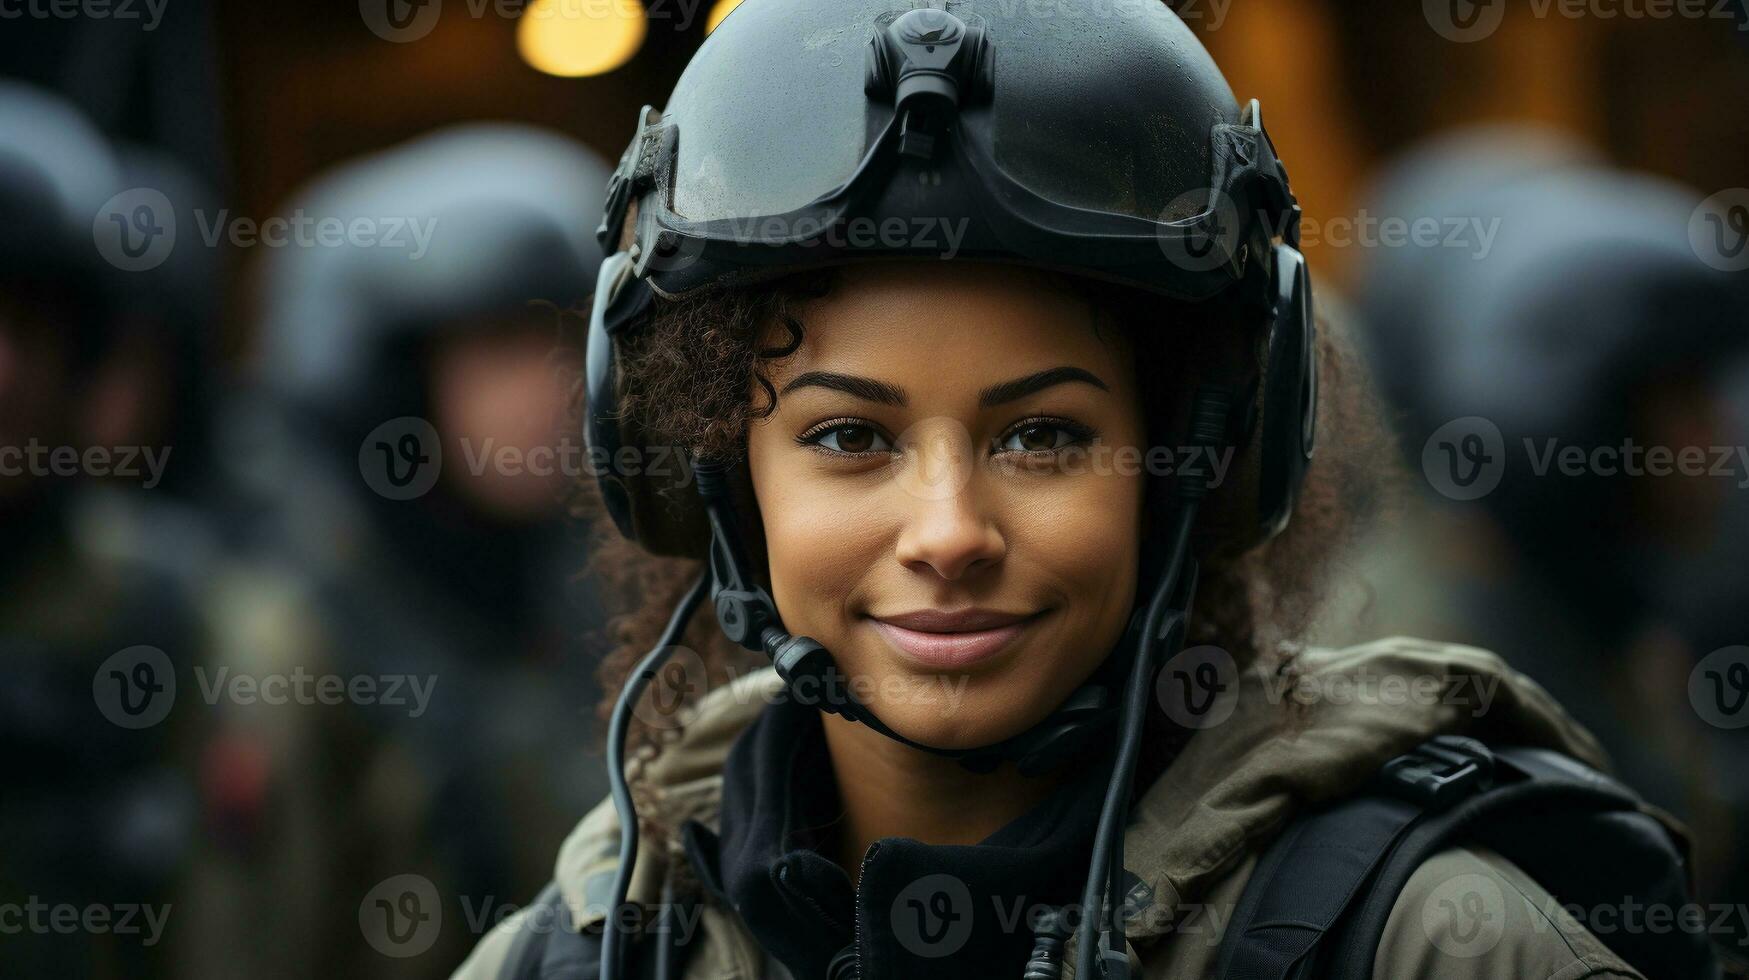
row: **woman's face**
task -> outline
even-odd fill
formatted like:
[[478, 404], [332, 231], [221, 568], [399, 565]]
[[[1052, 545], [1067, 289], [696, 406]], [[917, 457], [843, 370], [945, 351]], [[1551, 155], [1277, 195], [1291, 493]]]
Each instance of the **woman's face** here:
[[[774, 413], [750, 426], [748, 459], [767, 544], [772, 591], [786, 629], [824, 643], [880, 718], [907, 738], [946, 748], [972, 748], [1015, 735], [1044, 717], [1087, 678], [1122, 634], [1136, 589], [1144, 483], [1140, 462], [1146, 424], [1124, 338], [1109, 323], [1098, 333], [1087, 303], [1023, 267], [923, 260], [847, 266], [831, 294], [795, 309], [806, 334], [799, 351], [767, 374], [779, 394]], [[787, 335], [775, 327], [763, 340], [778, 344]]]

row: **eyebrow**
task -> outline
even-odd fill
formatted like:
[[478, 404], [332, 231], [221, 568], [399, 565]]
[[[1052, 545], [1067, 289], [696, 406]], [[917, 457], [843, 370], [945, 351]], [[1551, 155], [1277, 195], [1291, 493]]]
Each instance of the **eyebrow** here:
[[1081, 368], [1069, 366], [1062, 366], [1041, 371], [1024, 377], [990, 386], [980, 391], [979, 404], [982, 409], [1007, 403], [1048, 388], [1065, 383], [1086, 383], [1108, 392], [1109, 386], [1095, 375]]
[[[981, 390], [979, 396], [979, 408], [987, 408], [1005, 404], [1057, 385], [1069, 383], [1085, 383], [1109, 392], [1109, 386], [1090, 371], [1070, 366], [1060, 366], [989, 386]], [[799, 375], [784, 386], [782, 395], [804, 387], [818, 387], [839, 391], [864, 400], [896, 407], [905, 407], [909, 397], [903, 388], [878, 380], [835, 372], [809, 371]]]

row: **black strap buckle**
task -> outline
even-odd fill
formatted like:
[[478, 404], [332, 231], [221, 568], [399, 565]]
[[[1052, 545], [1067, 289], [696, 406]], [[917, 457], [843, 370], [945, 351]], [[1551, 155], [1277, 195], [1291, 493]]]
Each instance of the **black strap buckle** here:
[[1443, 810], [1493, 784], [1494, 754], [1478, 740], [1461, 736], [1441, 735], [1430, 739], [1413, 750], [1386, 763], [1378, 775], [1388, 792], [1431, 810]]

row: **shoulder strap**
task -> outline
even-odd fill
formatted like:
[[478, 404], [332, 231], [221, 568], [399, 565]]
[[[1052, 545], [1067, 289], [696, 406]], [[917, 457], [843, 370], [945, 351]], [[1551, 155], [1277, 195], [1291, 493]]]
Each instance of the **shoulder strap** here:
[[[1382, 868], [1363, 901], [1353, 908], [1332, 947], [1328, 976], [1335, 980], [1367, 980], [1389, 916], [1405, 884], [1423, 862], [1460, 839], [1490, 848], [1517, 866], [1560, 902], [1588, 908], [1618, 905], [1628, 896], [1644, 906], [1677, 910], [1691, 903], [1686, 844], [1643, 809], [1639, 797], [1620, 783], [1568, 757], [1549, 750], [1514, 747], [1494, 750], [1498, 785], [1414, 826]], [[1650, 977], [1715, 978], [1720, 969], [1708, 935], [1701, 933], [1621, 929], [1599, 937], [1621, 958]]]
[[[1564, 901], [1627, 896], [1676, 908], [1687, 901], [1686, 855], [1680, 843], [1640, 807], [1638, 797], [1618, 783], [1556, 752], [1517, 748], [1494, 751], [1471, 739], [1441, 735], [1388, 764], [1368, 791], [1297, 820], [1264, 854], [1247, 885], [1224, 937], [1216, 975], [1233, 980], [1284, 980], [1308, 977], [1368, 980], [1387, 919], [1408, 879], [1423, 862], [1459, 838], [1495, 849]], [[1607, 936], [1614, 952], [1654, 976], [1712, 977], [1717, 971], [1705, 936], [1649, 935]], [[1593, 858], [1599, 852], [1613, 855], [1605, 867]]]
[[1216, 975], [1227, 980], [1285, 980], [1313, 975], [1324, 941], [1397, 844], [1434, 804], [1446, 805], [1473, 790], [1492, 770], [1487, 750], [1474, 740], [1440, 737], [1387, 765], [1385, 774], [1404, 790], [1392, 796], [1366, 792], [1293, 822], [1275, 841], [1256, 866], [1224, 935]]

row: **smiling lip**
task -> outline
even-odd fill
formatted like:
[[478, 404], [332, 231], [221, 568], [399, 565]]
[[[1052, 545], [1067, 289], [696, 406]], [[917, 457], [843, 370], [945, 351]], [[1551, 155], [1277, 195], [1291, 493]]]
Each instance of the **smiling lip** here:
[[924, 610], [888, 616], [870, 616], [872, 623], [898, 651], [919, 664], [934, 668], [964, 668], [991, 658], [1011, 643], [1042, 613], [1018, 614], [976, 609], [958, 611]]

